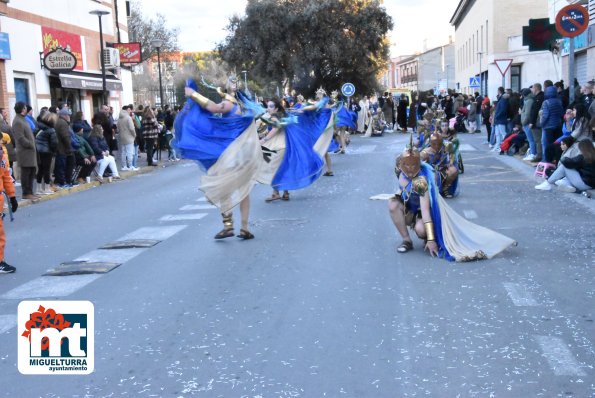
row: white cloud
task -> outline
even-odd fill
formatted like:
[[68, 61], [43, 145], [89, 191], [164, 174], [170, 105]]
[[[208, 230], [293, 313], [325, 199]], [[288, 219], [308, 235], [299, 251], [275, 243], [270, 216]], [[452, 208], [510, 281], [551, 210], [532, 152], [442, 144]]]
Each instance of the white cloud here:
[[[180, 33], [178, 40], [182, 51], [201, 51], [212, 50], [216, 45], [224, 40], [227, 34], [225, 29], [231, 16], [235, 14], [243, 15], [248, 0], [233, 0], [211, 1], [200, 0], [182, 1], [172, 1], [165, 5], [162, 0], [142, 0], [142, 10], [147, 17], [154, 18], [157, 13], [163, 14], [166, 18], [169, 28], [180, 27]], [[394, 28], [391, 34], [392, 50], [392, 55], [411, 54], [422, 51], [425, 38], [429, 49], [447, 43], [449, 34], [454, 37], [454, 29], [449, 23], [450, 18], [454, 12], [459, 0], [385, 0], [384, 4], [389, 15], [393, 18]]]

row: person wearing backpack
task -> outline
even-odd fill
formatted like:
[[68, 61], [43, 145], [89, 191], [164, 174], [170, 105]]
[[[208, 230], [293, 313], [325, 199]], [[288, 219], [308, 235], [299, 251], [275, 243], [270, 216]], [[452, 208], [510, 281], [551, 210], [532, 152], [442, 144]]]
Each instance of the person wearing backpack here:
[[51, 180], [51, 167], [52, 161], [57, 150], [58, 142], [57, 136], [54, 127], [58, 118], [57, 114], [46, 111], [38, 116], [37, 122], [40, 129], [36, 136], [36, 145], [39, 161], [38, 169], [36, 177], [38, 188], [37, 194], [47, 195], [55, 192], [50, 188]]

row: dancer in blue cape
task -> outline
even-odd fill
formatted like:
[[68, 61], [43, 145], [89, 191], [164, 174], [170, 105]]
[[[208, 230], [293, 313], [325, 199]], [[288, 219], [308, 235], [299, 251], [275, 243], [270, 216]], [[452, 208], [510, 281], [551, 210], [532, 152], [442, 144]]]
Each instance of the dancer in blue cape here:
[[348, 105], [341, 101], [337, 103], [337, 109], [335, 119], [336, 136], [339, 142], [338, 152], [345, 155], [345, 150], [348, 142], [347, 139], [347, 129], [351, 129], [355, 130], [357, 127], [357, 113], [354, 112], [348, 109]]
[[389, 211], [394, 224], [403, 240], [397, 249], [398, 253], [405, 253], [413, 249], [413, 243], [409, 235], [407, 227], [412, 228], [420, 239], [425, 240], [425, 250], [429, 251], [432, 256], [437, 256], [452, 261], [468, 261], [491, 258], [517, 242], [496, 232], [472, 223], [459, 215], [442, 199], [435, 181], [434, 170], [428, 164], [421, 162], [420, 154], [413, 146], [412, 137], [410, 145], [397, 161], [395, 169], [398, 178], [399, 192], [389, 199]]
[[295, 114], [298, 118], [298, 124], [302, 126], [316, 153], [325, 160], [327, 171], [322, 175], [327, 176], [333, 176], [331, 159], [328, 153], [334, 134], [334, 114], [333, 110], [329, 104], [330, 99], [327, 97], [324, 89], [321, 88], [316, 91], [316, 102], [301, 108]]
[[[265, 167], [267, 171], [262, 173], [259, 181], [270, 183], [273, 188], [273, 194], [265, 201], [270, 202], [281, 199], [289, 200], [289, 190], [295, 190], [305, 188], [314, 182], [321, 174], [324, 164], [323, 160], [313, 149], [311, 132], [299, 122], [299, 117], [288, 117], [279, 100], [275, 98], [267, 101], [267, 112], [269, 116], [265, 121], [268, 125], [267, 134], [262, 138], [261, 142], [267, 163]], [[279, 195], [279, 190], [284, 190], [283, 196]]]
[[197, 86], [191, 81], [185, 89], [186, 96], [190, 98], [176, 119], [175, 126], [176, 135], [174, 144], [183, 158], [196, 160], [202, 170], [206, 172], [201, 178], [199, 189], [205, 193], [205, 197], [221, 211], [224, 227], [214, 238], [221, 239], [235, 236], [231, 209], [240, 204], [241, 226], [239, 237], [243, 239], [251, 239], [255, 237], [248, 229], [248, 224], [250, 204], [249, 193], [257, 181], [263, 160], [263, 156], [254, 121], [255, 115], [248, 104], [249, 100], [240, 100], [241, 93], [237, 93], [237, 77], [231, 76], [226, 85], [227, 93], [217, 89], [223, 100], [219, 103], [215, 103], [197, 92]]

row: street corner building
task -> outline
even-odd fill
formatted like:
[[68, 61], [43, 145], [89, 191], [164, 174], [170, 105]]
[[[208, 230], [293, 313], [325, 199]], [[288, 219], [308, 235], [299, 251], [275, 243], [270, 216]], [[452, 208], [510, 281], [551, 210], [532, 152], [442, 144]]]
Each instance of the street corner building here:
[[[106, 103], [116, 109], [133, 101], [131, 71], [120, 67], [119, 51], [111, 45], [128, 41], [127, 2], [123, 0], [104, 0], [99, 2], [88, 0], [0, 0], [0, 107], [7, 108], [12, 112], [15, 102], [22, 101], [31, 106], [36, 116], [42, 107], [56, 106], [60, 103], [67, 103], [74, 113], [80, 110], [89, 120], [103, 102], [103, 84], [101, 55], [105, 61]], [[44, 57], [58, 47], [69, 52], [77, 59], [74, 69], [53, 69], [44, 64]], [[99, 11], [103, 15], [99, 18], [92, 11]], [[103, 55], [101, 51], [101, 37], [104, 45]]]

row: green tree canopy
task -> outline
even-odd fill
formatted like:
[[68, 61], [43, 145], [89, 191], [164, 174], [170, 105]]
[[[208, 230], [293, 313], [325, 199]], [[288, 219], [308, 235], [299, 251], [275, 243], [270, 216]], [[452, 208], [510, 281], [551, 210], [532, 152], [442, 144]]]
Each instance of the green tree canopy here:
[[239, 70], [245, 69], [264, 86], [271, 83], [283, 84], [310, 96], [320, 85], [328, 90], [337, 89], [345, 82], [353, 83], [359, 93], [369, 93], [378, 89], [377, 76], [385, 70], [389, 53], [389, 42], [386, 35], [393, 27], [392, 20], [378, 0], [248, 0], [245, 17], [233, 16], [228, 26], [229, 36], [217, 47], [223, 59]]

